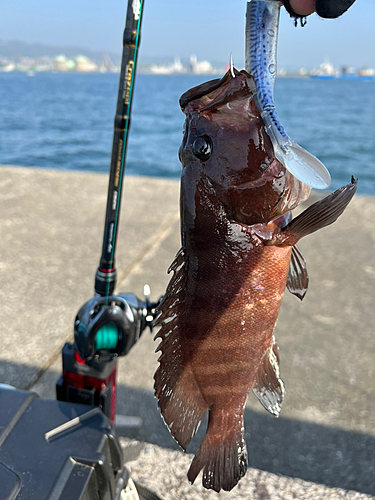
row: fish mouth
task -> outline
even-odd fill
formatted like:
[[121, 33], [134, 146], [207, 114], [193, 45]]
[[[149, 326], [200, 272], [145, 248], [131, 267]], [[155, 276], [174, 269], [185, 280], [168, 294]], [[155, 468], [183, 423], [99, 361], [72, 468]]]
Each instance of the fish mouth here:
[[253, 77], [244, 70], [239, 71], [235, 68], [230, 68], [222, 78], [209, 81], [190, 89], [181, 96], [179, 101], [181, 109], [185, 114], [190, 111], [197, 111], [201, 112], [220, 107], [242, 98], [247, 97], [251, 100], [256, 93], [256, 89]]
[[181, 108], [183, 112], [188, 103], [197, 99], [201, 98], [217, 89], [222, 86], [226, 82], [229, 71], [221, 78], [215, 79], [192, 88], [187, 91], [180, 97], [179, 102]]

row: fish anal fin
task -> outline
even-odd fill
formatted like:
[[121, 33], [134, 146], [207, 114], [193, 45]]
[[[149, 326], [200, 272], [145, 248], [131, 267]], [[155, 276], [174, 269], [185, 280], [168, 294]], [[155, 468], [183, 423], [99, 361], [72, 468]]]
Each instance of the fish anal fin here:
[[316, 202], [295, 218], [275, 235], [273, 239], [267, 241], [266, 245], [274, 245], [283, 244], [293, 246], [303, 237], [331, 224], [336, 221], [338, 217], [342, 214], [356, 192], [357, 185], [357, 181], [353, 177], [350, 183], [340, 188], [323, 199]]
[[276, 417], [278, 417], [281, 410], [281, 407], [285, 392], [285, 386], [279, 374], [279, 360], [277, 344], [274, 342], [273, 346], [266, 352], [258, 369], [253, 387], [253, 391], [256, 396], [264, 408]]
[[242, 418], [237, 414], [234, 419], [232, 414], [227, 413], [223, 410], [214, 409], [210, 410], [208, 426], [206, 434], [192, 462], [187, 475], [190, 483], [193, 484], [200, 471], [203, 469], [202, 482], [203, 487], [218, 492], [222, 489], [226, 491], [230, 491], [246, 473], [247, 467], [247, 453], [243, 427], [243, 408], [241, 406]]
[[154, 375], [154, 385], [155, 393], [162, 416], [172, 435], [179, 445], [185, 450], [191, 440], [194, 436], [208, 408], [200, 391], [190, 366], [188, 357], [182, 347], [184, 335], [182, 330], [183, 300], [185, 287], [184, 264], [184, 252], [182, 248], [171, 266], [173, 274], [162, 301], [158, 308], [159, 314], [155, 323], [161, 327], [155, 337], [162, 339], [156, 351], [162, 351], [159, 360], [159, 366]]
[[308, 287], [309, 279], [306, 266], [306, 262], [302, 254], [296, 244], [292, 248], [290, 265], [288, 277], [287, 282], [287, 287], [290, 292], [295, 295], [301, 300], [303, 299], [307, 291]]

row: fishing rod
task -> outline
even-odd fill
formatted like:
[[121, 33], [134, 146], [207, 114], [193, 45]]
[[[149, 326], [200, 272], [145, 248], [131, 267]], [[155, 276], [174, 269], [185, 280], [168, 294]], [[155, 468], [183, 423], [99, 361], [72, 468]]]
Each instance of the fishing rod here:
[[148, 298], [149, 290], [145, 292], [145, 300], [141, 300], [131, 293], [113, 295], [116, 284], [115, 252], [119, 222], [121, 196], [125, 169], [126, 153], [136, 69], [139, 47], [144, 0], [128, 0], [127, 14], [123, 40], [123, 49], [116, 110], [114, 122], [114, 131], [102, 251], [100, 262], [95, 278], [95, 297], [85, 303], [78, 312], [74, 324], [74, 344], [66, 343], [62, 351], [63, 373], [56, 385], [57, 400], [67, 401], [99, 406], [108, 417], [114, 422], [116, 410], [116, 379], [117, 357], [126, 355], [148, 325], [151, 329], [157, 303], [151, 303]]
[[116, 111], [114, 123], [114, 133], [111, 160], [105, 223], [102, 252], [99, 266], [96, 273], [95, 284], [95, 291], [97, 295], [108, 297], [115, 290], [117, 275], [115, 264], [115, 250], [117, 239], [123, 176], [124, 176], [127, 145], [129, 132], [131, 108], [138, 55], [144, 0], [129, 0], [128, 4], [125, 28], [123, 38], [123, 49]]

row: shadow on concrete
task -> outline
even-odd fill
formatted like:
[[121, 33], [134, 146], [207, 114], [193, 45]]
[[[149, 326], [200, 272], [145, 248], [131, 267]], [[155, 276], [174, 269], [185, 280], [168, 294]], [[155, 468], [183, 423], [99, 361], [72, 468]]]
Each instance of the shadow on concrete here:
[[[325, 485], [375, 495], [375, 437], [361, 433], [331, 428], [312, 423], [283, 418], [276, 419], [265, 412], [259, 413], [246, 409], [245, 414], [245, 427], [249, 458], [249, 466], [271, 472]], [[142, 428], [121, 428], [118, 433], [122, 436], [159, 445], [165, 448], [178, 449], [162, 420], [152, 391], [118, 385], [117, 410], [120, 414], [142, 417], [143, 423]], [[54, 398], [54, 383], [61, 374], [50, 369], [35, 386], [41, 396], [47, 398]], [[203, 422], [197, 434], [187, 451], [191, 453], [195, 453], [205, 433], [206, 422]], [[0, 362], [0, 374], [5, 370], [16, 370], [20, 373], [31, 370], [33, 367], [20, 365], [6, 366], [10, 363]]]
[[[375, 495], [375, 482], [374, 478], [375, 466], [375, 437], [368, 435], [326, 427], [312, 423], [282, 418], [277, 419], [265, 413], [259, 413], [245, 409], [245, 428], [249, 459], [249, 466], [274, 473], [298, 478], [332, 487], [354, 490], [360, 492]], [[178, 448], [161, 419], [156, 402], [151, 392], [120, 386], [118, 393], [118, 407], [120, 412], [141, 417], [145, 422], [140, 430], [122, 430], [122, 435], [173, 449]], [[204, 435], [207, 424], [205, 420], [187, 451], [191, 453], [195, 453]]]

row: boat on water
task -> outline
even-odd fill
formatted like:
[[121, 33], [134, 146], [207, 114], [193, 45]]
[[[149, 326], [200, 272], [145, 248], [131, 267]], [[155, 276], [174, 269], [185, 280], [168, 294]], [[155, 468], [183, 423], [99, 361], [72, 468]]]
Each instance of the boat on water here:
[[352, 67], [344, 67], [339, 71], [329, 62], [327, 57], [324, 62], [320, 64], [319, 68], [312, 71], [310, 77], [315, 79], [330, 80], [337, 80], [360, 81], [375, 81], [375, 70], [369, 69], [362, 69], [357, 74]]
[[335, 75], [313, 74], [315, 75], [310, 75], [310, 77], [315, 79], [330, 80], [338, 80], [359, 81], [375, 81], [375, 77], [370, 75], [349, 74]]

